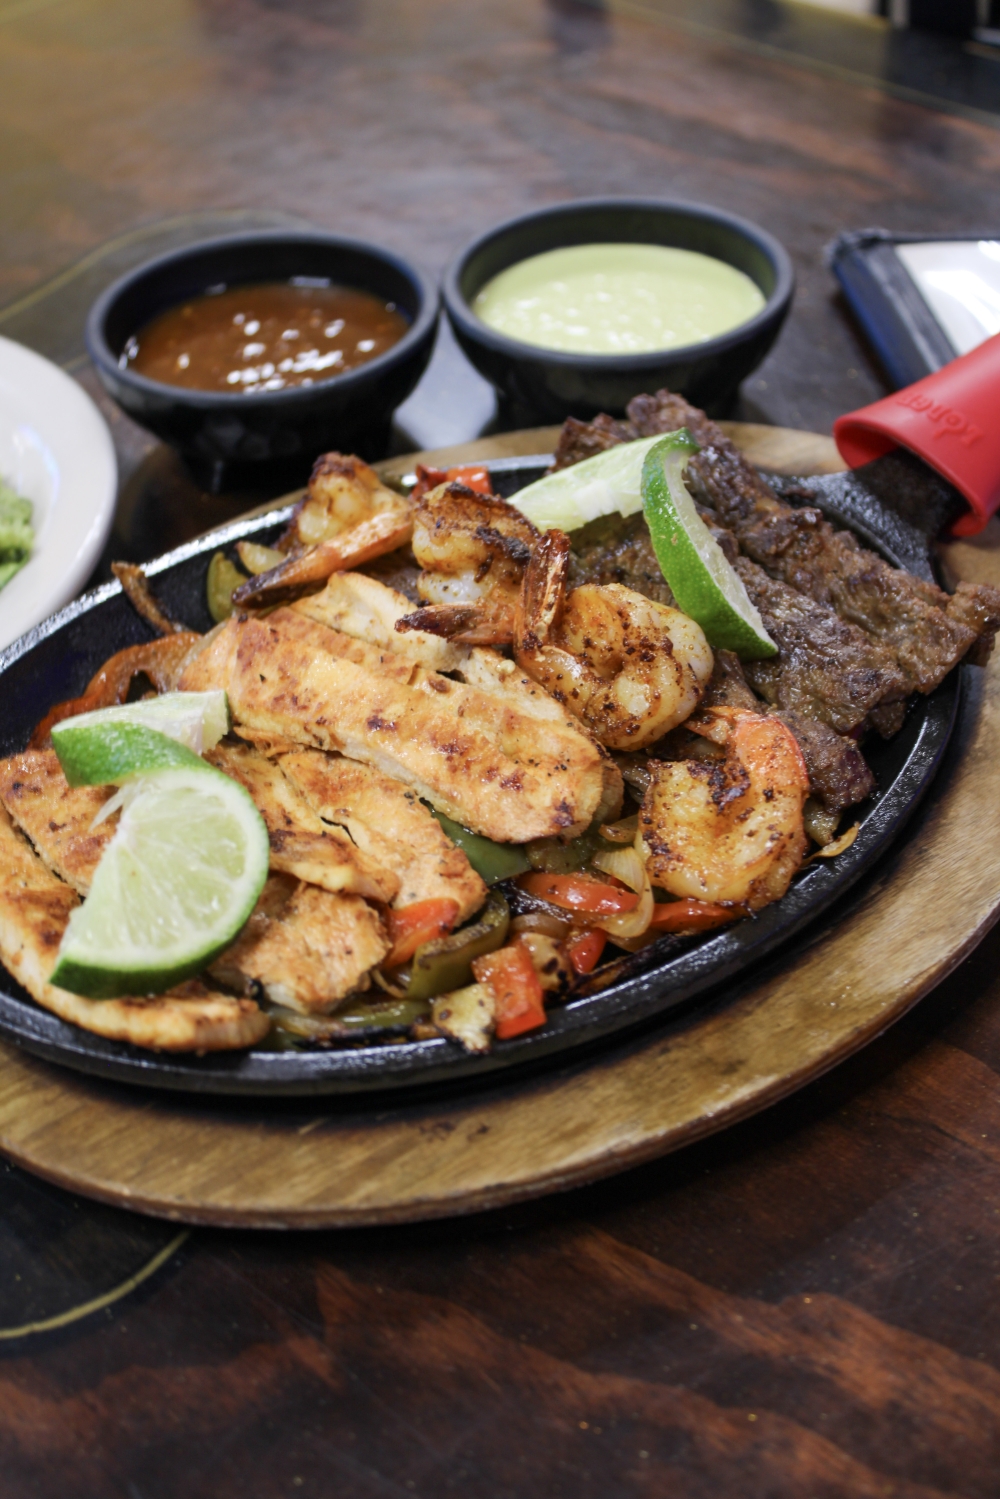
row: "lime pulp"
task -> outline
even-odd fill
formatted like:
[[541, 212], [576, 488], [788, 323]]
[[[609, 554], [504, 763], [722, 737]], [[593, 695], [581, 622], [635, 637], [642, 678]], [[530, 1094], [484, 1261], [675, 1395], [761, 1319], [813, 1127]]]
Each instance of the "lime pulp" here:
[[268, 873], [269, 843], [266, 827], [247, 792], [235, 781], [193, 757], [194, 764], [177, 764], [132, 778], [123, 794], [125, 803], [117, 830], [98, 864], [88, 897], [71, 915], [51, 983], [93, 999], [158, 994], [202, 970], [235, 939], [254, 907]]

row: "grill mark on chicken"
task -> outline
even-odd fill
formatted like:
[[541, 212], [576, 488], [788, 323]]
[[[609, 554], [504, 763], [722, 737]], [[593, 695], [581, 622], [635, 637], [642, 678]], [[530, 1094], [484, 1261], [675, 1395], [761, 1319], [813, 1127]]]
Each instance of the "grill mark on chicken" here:
[[93, 820], [113, 792], [114, 787], [69, 787], [54, 750], [30, 750], [0, 761], [0, 801], [19, 828], [25, 833], [46, 865], [81, 895], [87, 894], [98, 861], [113, 836], [117, 823], [110, 818], [94, 829]]

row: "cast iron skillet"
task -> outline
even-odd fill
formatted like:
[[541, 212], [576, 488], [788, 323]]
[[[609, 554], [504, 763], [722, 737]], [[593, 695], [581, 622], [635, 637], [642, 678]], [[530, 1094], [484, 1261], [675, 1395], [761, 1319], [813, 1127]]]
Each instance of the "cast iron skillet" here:
[[[797, 876], [785, 897], [752, 918], [704, 939], [665, 938], [592, 977], [567, 1005], [552, 1007], [544, 1029], [500, 1044], [486, 1056], [471, 1056], [446, 1039], [336, 1050], [217, 1052], [203, 1057], [158, 1054], [101, 1038], [65, 1023], [41, 1008], [0, 968], [0, 1034], [40, 1056], [101, 1077], [195, 1092], [260, 1095], [346, 1093], [470, 1078], [558, 1055], [721, 990], [814, 920], [870, 867], [900, 831], [932, 781], [953, 730], [961, 693], [961, 673], [955, 670], [934, 693], [911, 703], [903, 728], [891, 741], [866, 746], [879, 791], [860, 811], [862, 825], [852, 848], [830, 861], [816, 861]], [[0, 755], [23, 750], [33, 729], [52, 704], [79, 694], [98, 666], [114, 652], [151, 635], [114, 582], [86, 595], [0, 653]], [[886, 508], [877, 497], [879, 488], [839, 474], [834, 479], [806, 480], [790, 497], [820, 504], [837, 521], [848, 524], [890, 561], [930, 578], [929, 541], [914, 521]], [[173, 616], [202, 631], [211, 625], [205, 601], [205, 575], [212, 554], [244, 537], [266, 542], [275, 538], [291, 513], [289, 507], [260, 518], [237, 521], [162, 557], [146, 567], [157, 595]], [[490, 465], [497, 491], [509, 496], [545, 471], [548, 457], [510, 459]], [[868, 467], [890, 492], [898, 488], [889, 459]], [[942, 516], [931, 494], [920, 517], [934, 534]]]

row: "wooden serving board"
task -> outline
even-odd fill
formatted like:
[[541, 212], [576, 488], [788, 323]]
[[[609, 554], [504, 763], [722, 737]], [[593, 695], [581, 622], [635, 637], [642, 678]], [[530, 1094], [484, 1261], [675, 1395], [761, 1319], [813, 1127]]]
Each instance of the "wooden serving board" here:
[[[0, 1044], [0, 1149], [28, 1170], [85, 1195], [182, 1222], [273, 1228], [329, 1227], [406, 1221], [475, 1211], [575, 1186], [652, 1158], [745, 1117], [790, 1093], [864, 1045], [944, 977], [984, 936], [1000, 911], [1000, 844], [982, 836], [984, 809], [1000, 792], [996, 747], [1000, 726], [1000, 662], [974, 677], [945, 768], [907, 836], [849, 903], [844, 915], [724, 1003], [530, 1078], [382, 1105], [341, 1100], [253, 1103], [152, 1093], [92, 1080]], [[831, 471], [842, 466], [828, 438], [733, 424], [729, 430], [756, 462], [779, 472]], [[417, 459], [450, 463], [550, 449], [554, 431], [544, 430], [387, 462], [384, 470], [403, 472]], [[956, 576], [995, 581], [1000, 575], [1000, 526], [994, 534], [948, 549], [945, 563]]]

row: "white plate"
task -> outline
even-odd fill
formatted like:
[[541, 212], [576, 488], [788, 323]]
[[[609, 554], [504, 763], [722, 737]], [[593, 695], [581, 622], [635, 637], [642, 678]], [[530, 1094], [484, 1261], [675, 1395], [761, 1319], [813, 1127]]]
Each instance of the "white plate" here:
[[12, 341], [0, 336], [0, 475], [32, 503], [35, 544], [30, 560], [0, 592], [0, 649], [71, 600], [87, 581], [101, 553], [113, 519], [117, 486], [117, 465], [110, 431], [94, 403], [75, 381], [47, 359]]

